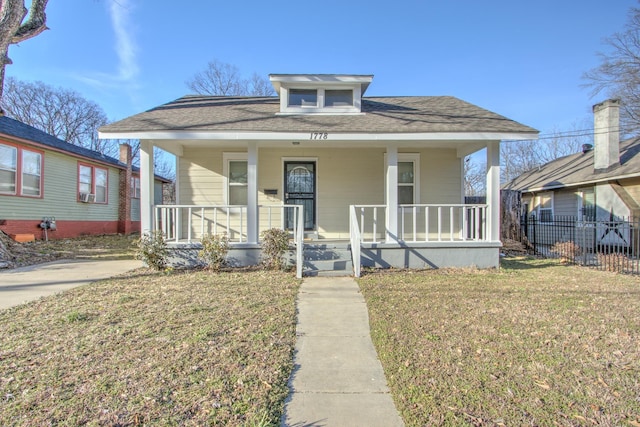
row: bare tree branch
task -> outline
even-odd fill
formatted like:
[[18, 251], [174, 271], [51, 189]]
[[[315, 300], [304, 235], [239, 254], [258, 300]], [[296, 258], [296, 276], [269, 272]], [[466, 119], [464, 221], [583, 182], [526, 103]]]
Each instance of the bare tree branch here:
[[186, 83], [189, 89], [198, 94], [220, 96], [269, 96], [275, 94], [269, 81], [254, 73], [250, 79], [243, 79], [239, 70], [236, 66], [227, 63], [223, 63], [217, 60], [209, 62], [206, 69], [197, 73], [189, 80]]
[[597, 53], [601, 61], [599, 66], [584, 73], [583, 78], [586, 82], [583, 86], [591, 89], [591, 97], [603, 93], [608, 97], [619, 98], [623, 107], [621, 111], [621, 126], [625, 135], [639, 134], [640, 127], [640, 8], [631, 8], [629, 14], [628, 21], [623, 31], [614, 34], [603, 42], [611, 49], [606, 53]]
[[[46, 16], [45, 11], [48, 0], [32, 0], [28, 11], [23, 0], [0, 0], [0, 99], [2, 99], [5, 73], [5, 66], [12, 63], [8, 55], [9, 46], [23, 41], [36, 36], [47, 29], [46, 24]], [[25, 21], [28, 12], [29, 14], [27, 20]]]

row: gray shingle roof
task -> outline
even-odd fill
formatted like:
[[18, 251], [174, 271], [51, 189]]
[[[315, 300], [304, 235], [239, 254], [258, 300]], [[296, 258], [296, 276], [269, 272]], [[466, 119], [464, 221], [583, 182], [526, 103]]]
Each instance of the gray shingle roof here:
[[621, 177], [640, 176], [640, 138], [634, 138], [620, 142], [620, 165], [601, 172], [594, 172], [594, 151], [583, 152], [559, 158], [521, 175], [503, 186], [503, 188], [525, 192], [569, 187], [577, 185], [616, 179]]
[[83, 157], [89, 159], [105, 163], [111, 164], [117, 167], [123, 168], [127, 167], [119, 160], [92, 150], [66, 142], [36, 128], [6, 116], [0, 116], [0, 136], [2, 134], [30, 141]]
[[[117, 159], [83, 147], [69, 143], [31, 126], [6, 116], [0, 116], [0, 138], [4, 135], [29, 141], [75, 155], [87, 159], [109, 164], [121, 169], [126, 169], [126, 164]], [[157, 174], [154, 177], [164, 182], [170, 182], [172, 181]], [[139, 167], [133, 166], [133, 171], [139, 173]]]
[[218, 97], [189, 95], [150, 110], [101, 127], [99, 131], [108, 133], [158, 131], [190, 131], [309, 132], [318, 131], [348, 133], [422, 133], [445, 132], [482, 132], [537, 133], [537, 130], [451, 96], [415, 97], [367, 97], [362, 99], [362, 114], [348, 115], [277, 115], [280, 106], [278, 97]]

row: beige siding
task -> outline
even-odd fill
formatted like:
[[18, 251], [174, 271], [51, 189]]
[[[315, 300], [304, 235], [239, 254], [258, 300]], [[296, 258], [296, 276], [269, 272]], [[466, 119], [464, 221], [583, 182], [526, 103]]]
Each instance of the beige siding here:
[[640, 178], [632, 178], [634, 179], [621, 180], [620, 183], [625, 189], [630, 196], [637, 202], [635, 203], [640, 203]]
[[[299, 160], [315, 160], [317, 164], [317, 223], [319, 236], [327, 238], [347, 238], [349, 234], [349, 204], [384, 204], [384, 148], [350, 149], [323, 148], [269, 149], [261, 148], [259, 152], [258, 174], [259, 204], [264, 205], [281, 204], [283, 200], [284, 182], [284, 159]], [[212, 148], [192, 148], [186, 147], [179, 163], [179, 204], [212, 205], [224, 205], [223, 153], [235, 150]], [[462, 202], [461, 163], [454, 150], [440, 149], [422, 149], [418, 150], [401, 150], [401, 152], [420, 154], [420, 203], [457, 204]], [[261, 228], [267, 228], [267, 215], [264, 207], [261, 211]], [[271, 219], [274, 225], [280, 225], [279, 211], [274, 211]], [[194, 214], [192, 230], [196, 233], [202, 228]], [[264, 195], [264, 189], [277, 189], [277, 196]], [[237, 215], [229, 221], [239, 224]]]
[[554, 192], [554, 216], [577, 216], [578, 205], [578, 197], [575, 190], [562, 190]]
[[[45, 151], [44, 155], [43, 182], [43, 198], [32, 198], [9, 196], [0, 196], [0, 219], [40, 219], [44, 217], [54, 217], [58, 220], [112, 221], [118, 218], [119, 169], [96, 165], [108, 169], [108, 204], [81, 203], [77, 201], [78, 169], [78, 159], [56, 152]], [[91, 164], [91, 162], [85, 161], [83, 163]]]

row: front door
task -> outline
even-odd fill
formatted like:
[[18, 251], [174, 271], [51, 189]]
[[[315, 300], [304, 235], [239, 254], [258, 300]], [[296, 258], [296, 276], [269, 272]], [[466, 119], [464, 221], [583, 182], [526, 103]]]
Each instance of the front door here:
[[[285, 171], [284, 193], [285, 199], [285, 204], [295, 204], [304, 206], [304, 230], [315, 230], [316, 222], [316, 163], [313, 161], [287, 161], [284, 163]], [[288, 229], [293, 229], [293, 217], [287, 209], [286, 224]]]

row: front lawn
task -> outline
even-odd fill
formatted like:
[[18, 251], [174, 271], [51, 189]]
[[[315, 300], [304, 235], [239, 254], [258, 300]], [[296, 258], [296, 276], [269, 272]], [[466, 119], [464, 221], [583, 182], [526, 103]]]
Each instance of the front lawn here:
[[121, 277], [74, 289], [65, 293], [0, 312], [0, 426], [58, 425], [63, 426], [90, 425], [127, 426], [277, 425], [287, 393], [287, 380], [292, 368], [292, 357], [295, 340], [295, 299], [299, 283], [291, 274], [259, 271], [217, 273], [192, 272], [156, 273], [144, 269]]
[[369, 309], [372, 337], [383, 365], [397, 407], [408, 426], [434, 425], [521, 426], [557, 425], [562, 426], [605, 425], [640, 426], [640, 278], [562, 265], [554, 261], [519, 258], [504, 261], [500, 271], [449, 270], [379, 272], [366, 275], [359, 282]]

